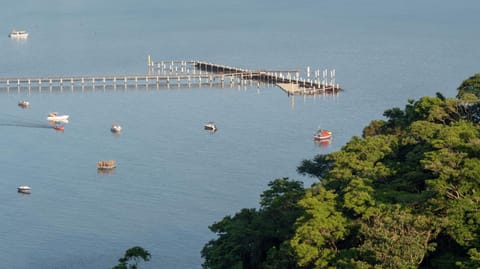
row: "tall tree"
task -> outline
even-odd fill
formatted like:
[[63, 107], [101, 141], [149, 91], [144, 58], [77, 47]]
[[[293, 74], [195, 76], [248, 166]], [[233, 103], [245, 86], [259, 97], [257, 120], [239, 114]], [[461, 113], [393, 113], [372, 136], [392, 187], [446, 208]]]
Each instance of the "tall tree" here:
[[139, 246], [135, 246], [127, 250], [126, 251], [123, 257], [118, 260], [119, 262], [120, 263], [111, 269], [138, 269], [138, 263], [142, 260], [146, 262], [150, 260], [151, 256], [151, 254], [146, 250]]
[[204, 258], [203, 267], [215, 269], [226, 268], [296, 268], [293, 252], [287, 242], [294, 233], [293, 223], [303, 212], [297, 202], [303, 197], [304, 193], [303, 183], [299, 181], [292, 181], [287, 178], [280, 178], [269, 183], [269, 189], [261, 194], [260, 209], [243, 209], [232, 217], [228, 216], [210, 226], [210, 230], [217, 234], [218, 238], [210, 241], [203, 248], [201, 253]]

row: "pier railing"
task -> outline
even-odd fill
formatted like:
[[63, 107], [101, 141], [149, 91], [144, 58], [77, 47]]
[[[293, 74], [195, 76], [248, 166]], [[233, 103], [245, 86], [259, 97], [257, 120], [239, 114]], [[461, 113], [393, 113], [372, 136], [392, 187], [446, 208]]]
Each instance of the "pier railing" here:
[[334, 93], [342, 90], [335, 82], [335, 70], [331, 71], [329, 77], [326, 69], [320, 76], [320, 70], [314, 71], [314, 76], [310, 76], [310, 69], [307, 67], [306, 78], [300, 76], [301, 70], [251, 70], [199, 61], [164, 61], [154, 62], [149, 57], [147, 74], [111, 75], [56, 76], [34, 77], [0, 77], [0, 88], [20, 88], [69, 87], [73, 88], [80, 87], [94, 87], [101, 86], [108, 88], [139, 86], [169, 87], [175, 85], [189, 87], [201, 87], [207, 85], [213, 86], [240, 85], [256, 82], [257, 86], [268, 84], [273, 84], [280, 87], [289, 94], [301, 94]]

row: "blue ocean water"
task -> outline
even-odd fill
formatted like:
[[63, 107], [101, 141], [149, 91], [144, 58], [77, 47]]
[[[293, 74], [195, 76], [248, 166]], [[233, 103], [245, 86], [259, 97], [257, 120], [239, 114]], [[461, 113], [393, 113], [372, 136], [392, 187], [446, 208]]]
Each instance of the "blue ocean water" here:
[[[480, 36], [475, 34], [479, 21], [480, 4], [475, 1], [382, 1], [378, 0], [302, 1], [180, 1], [41, 1], [21, 0], [2, 4], [3, 15], [0, 32], [0, 77], [22, 76], [102, 74], [142, 74], [147, 71], [146, 60], [149, 54], [155, 60], [201, 60], [253, 69], [294, 69], [310, 67], [314, 69], [336, 69], [337, 81], [346, 90], [336, 96], [290, 97], [275, 87], [239, 86], [220, 88], [156, 88], [134, 87], [111, 89], [96, 88], [74, 89], [0, 89], [0, 169], [0, 260], [10, 268], [111, 268], [127, 248], [138, 244], [151, 252], [152, 259], [141, 268], [201, 268], [200, 250], [214, 235], [207, 230], [210, 224], [245, 207], [257, 207], [260, 194], [271, 180], [282, 176], [304, 180], [307, 187], [313, 180], [296, 174], [296, 168], [302, 160], [340, 149], [352, 136], [361, 135], [362, 128], [374, 119], [381, 119], [384, 109], [405, 106], [407, 99], [440, 93], [452, 98], [462, 80], [478, 72]], [[70, 114], [70, 122], [63, 133], [50, 129], [45, 119], [50, 110]], [[321, 147], [313, 143], [312, 136], [318, 126], [334, 130], [334, 139], [327, 147]], [[112, 174], [98, 174], [95, 165], [99, 159], [115, 159], [119, 165]], [[29, 39], [22, 41], [11, 40], [6, 36], [13, 28], [29, 30]], [[108, 131], [113, 120], [121, 123], [125, 131], [120, 135], [114, 135]], [[219, 130], [213, 134], [203, 131], [203, 124], [211, 120], [217, 123]], [[24, 184], [32, 186], [32, 195], [20, 195], [15, 188]], [[28, 99], [32, 105], [28, 110], [16, 106], [20, 99]]]

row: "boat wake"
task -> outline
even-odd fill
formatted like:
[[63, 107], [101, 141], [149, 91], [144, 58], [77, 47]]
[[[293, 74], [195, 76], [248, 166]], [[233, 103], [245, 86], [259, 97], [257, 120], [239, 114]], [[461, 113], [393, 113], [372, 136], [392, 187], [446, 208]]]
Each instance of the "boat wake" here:
[[19, 123], [12, 122], [8, 123], [0, 123], [0, 126], [17, 127], [34, 128], [49, 128], [49, 129], [53, 128], [53, 127], [47, 124], [35, 123]]
[[14, 127], [35, 128], [53, 128], [52, 126], [47, 123], [40, 122], [33, 120], [26, 119], [18, 116], [6, 114], [0, 116], [0, 126], [10, 127]]

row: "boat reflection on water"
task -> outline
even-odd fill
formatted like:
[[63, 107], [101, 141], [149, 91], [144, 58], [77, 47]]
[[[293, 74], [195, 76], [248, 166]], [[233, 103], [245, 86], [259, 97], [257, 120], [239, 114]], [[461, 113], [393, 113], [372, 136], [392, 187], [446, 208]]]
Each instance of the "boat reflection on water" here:
[[106, 175], [110, 176], [115, 174], [115, 169], [97, 169], [97, 175]]
[[318, 146], [324, 148], [322, 147], [326, 147], [331, 143], [333, 139], [331, 138], [327, 139], [321, 140], [314, 140], [314, 143]]

